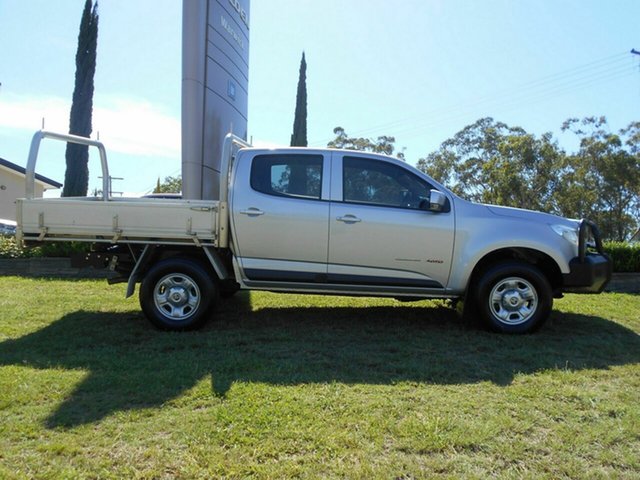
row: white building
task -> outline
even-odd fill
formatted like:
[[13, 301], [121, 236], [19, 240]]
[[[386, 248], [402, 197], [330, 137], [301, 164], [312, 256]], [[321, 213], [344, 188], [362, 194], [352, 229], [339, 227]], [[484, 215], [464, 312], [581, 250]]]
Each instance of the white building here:
[[[16, 220], [16, 212], [15, 199], [25, 197], [25, 168], [19, 166], [1, 158], [0, 159], [0, 218], [12, 220]], [[35, 175], [35, 193], [36, 197], [42, 197], [45, 190], [56, 189], [60, 188], [62, 184], [38, 174]]]

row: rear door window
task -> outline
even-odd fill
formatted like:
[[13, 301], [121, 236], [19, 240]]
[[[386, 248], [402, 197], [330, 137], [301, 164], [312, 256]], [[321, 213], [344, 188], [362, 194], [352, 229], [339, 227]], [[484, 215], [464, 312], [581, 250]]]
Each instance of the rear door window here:
[[319, 155], [284, 154], [286, 155], [260, 155], [255, 157], [252, 164], [250, 182], [252, 189], [265, 194], [310, 199], [320, 199], [322, 190], [323, 156]]

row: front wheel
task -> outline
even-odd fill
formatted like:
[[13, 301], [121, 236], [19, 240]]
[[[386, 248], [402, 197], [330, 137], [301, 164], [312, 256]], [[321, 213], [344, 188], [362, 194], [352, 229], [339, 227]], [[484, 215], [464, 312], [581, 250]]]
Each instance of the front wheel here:
[[206, 270], [194, 260], [185, 258], [170, 258], [161, 261], [150, 269], [143, 280], [140, 289], [139, 296], [141, 307], [146, 317], [157, 327], [164, 330], [182, 331], [198, 328], [206, 322], [212, 309], [215, 305], [218, 294], [217, 286]]
[[548, 281], [541, 271], [534, 266], [526, 263], [513, 261], [498, 264], [488, 269], [481, 277], [477, 285], [475, 298], [477, 307], [486, 325], [492, 330], [498, 332], [520, 334], [533, 332], [542, 326], [549, 316], [553, 303], [552, 291]]

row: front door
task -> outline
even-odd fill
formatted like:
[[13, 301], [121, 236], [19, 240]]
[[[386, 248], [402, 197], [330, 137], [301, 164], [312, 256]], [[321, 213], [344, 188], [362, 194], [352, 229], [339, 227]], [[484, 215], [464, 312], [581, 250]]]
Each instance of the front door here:
[[334, 160], [333, 171], [339, 177], [332, 182], [334, 192], [331, 203], [328, 277], [330, 282], [366, 286], [390, 286], [403, 288], [438, 290], [445, 288], [448, 280], [453, 249], [454, 231], [454, 217], [449, 199], [445, 211], [437, 213], [426, 210], [432, 187], [427, 180], [398, 162], [355, 154], [336, 154]]

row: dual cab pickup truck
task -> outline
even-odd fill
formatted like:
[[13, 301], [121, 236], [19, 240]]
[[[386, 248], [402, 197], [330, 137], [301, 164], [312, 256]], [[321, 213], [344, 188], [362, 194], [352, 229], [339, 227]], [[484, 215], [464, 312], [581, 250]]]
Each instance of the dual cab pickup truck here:
[[[17, 200], [18, 237], [31, 245], [46, 241], [80, 241], [93, 243], [92, 251], [81, 261], [118, 272], [113, 281], [128, 282], [127, 297], [133, 294], [138, 282], [142, 311], [156, 327], [171, 330], [196, 329], [209, 319], [219, 297], [228, 297], [240, 289], [356, 296], [382, 296], [406, 300], [441, 298], [465, 300], [466, 310], [493, 331], [511, 333], [529, 333], [540, 327], [551, 313], [553, 299], [564, 292], [601, 293], [611, 276], [611, 263], [603, 252], [598, 230], [592, 222], [572, 220], [538, 212], [472, 203], [461, 199], [433, 179], [409, 165], [394, 158], [357, 151], [297, 148], [255, 149], [230, 134], [225, 139], [219, 201], [167, 198], [109, 198], [107, 155], [101, 143], [84, 138], [38, 131], [33, 140], [27, 168], [26, 198]], [[33, 180], [39, 144], [44, 137], [94, 146], [100, 151], [104, 185], [102, 198], [34, 199]]]

